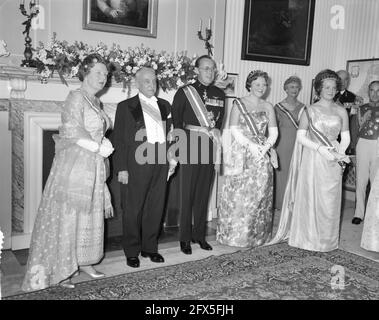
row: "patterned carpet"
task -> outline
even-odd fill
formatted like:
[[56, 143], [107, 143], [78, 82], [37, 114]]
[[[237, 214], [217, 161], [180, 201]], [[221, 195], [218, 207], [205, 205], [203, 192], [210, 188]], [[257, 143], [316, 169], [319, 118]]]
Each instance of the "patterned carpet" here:
[[292, 300], [301, 299], [329, 300], [352, 299], [366, 300], [379, 299], [379, 264], [375, 262], [353, 254], [339, 250], [328, 253], [317, 253], [293, 248], [284, 243], [276, 245], [247, 250], [219, 256], [212, 256], [203, 260], [184, 263], [163, 268], [159, 268], [80, 283], [74, 290], [55, 287], [31, 293], [13, 296], [5, 299], [45, 299], [49, 300], [64, 299], [145, 299], [157, 300], [174, 299], [199, 299], [206, 300], [210, 299], [235, 300], [288, 299]]

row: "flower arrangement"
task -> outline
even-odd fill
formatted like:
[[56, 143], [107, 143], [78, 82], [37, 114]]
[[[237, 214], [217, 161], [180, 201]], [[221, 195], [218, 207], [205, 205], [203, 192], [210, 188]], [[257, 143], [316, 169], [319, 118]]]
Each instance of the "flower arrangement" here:
[[67, 41], [59, 41], [54, 32], [51, 44], [45, 46], [41, 41], [35, 50], [36, 54], [35, 56], [37, 72], [42, 82], [46, 83], [48, 78], [56, 71], [60, 77], [63, 83], [67, 84], [65, 77], [72, 78], [77, 77], [80, 63], [89, 53], [99, 53], [111, 67], [111, 71], [116, 82], [123, 82], [125, 88], [130, 82], [138, 69], [144, 66], [150, 67], [156, 70], [157, 77], [160, 87], [165, 91], [172, 89], [176, 89], [181, 86], [194, 81], [196, 75], [194, 71], [195, 67], [196, 56], [189, 58], [183, 52], [175, 54], [169, 54], [165, 52], [156, 53], [155, 51], [143, 46], [132, 49], [122, 50], [119, 45], [113, 44], [109, 49], [106, 44], [100, 43], [95, 47], [77, 41], [70, 45]]

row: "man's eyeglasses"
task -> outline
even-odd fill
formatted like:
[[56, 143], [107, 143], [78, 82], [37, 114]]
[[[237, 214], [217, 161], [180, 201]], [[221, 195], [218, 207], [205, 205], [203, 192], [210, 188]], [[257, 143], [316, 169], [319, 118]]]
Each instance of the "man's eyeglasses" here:
[[208, 67], [204, 68], [197, 68], [202, 70], [204, 70], [202, 71], [214, 73], [216, 70], [215, 68], [211, 68]]

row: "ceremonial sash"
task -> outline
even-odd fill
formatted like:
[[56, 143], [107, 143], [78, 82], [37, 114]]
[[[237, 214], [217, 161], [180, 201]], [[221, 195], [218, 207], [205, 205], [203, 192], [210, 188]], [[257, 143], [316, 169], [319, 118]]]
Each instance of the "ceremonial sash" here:
[[[314, 126], [311, 118], [308, 112], [308, 110], [306, 107], [305, 110], [308, 120], [309, 124], [309, 128], [310, 130], [322, 145], [325, 146], [333, 148], [335, 148], [328, 138]], [[346, 163], [343, 161], [338, 161], [338, 163], [341, 167], [343, 169], [342, 172], [342, 174], [346, 166]]]
[[[251, 132], [257, 139], [259, 144], [263, 146], [266, 141], [266, 137], [261, 136], [255, 122], [253, 118], [248, 113], [245, 105], [239, 100], [241, 99], [236, 99], [233, 101], [235, 101], [240, 112], [243, 116], [248, 127]], [[276, 152], [274, 149], [270, 148], [271, 149], [267, 151], [267, 153], [270, 159], [270, 161], [274, 168], [278, 168], [277, 156]]]
[[[290, 120], [296, 129], [298, 129], [298, 120], [296, 120], [290, 112], [280, 103], [278, 103], [277, 106]], [[301, 114], [303, 109], [304, 109], [304, 105], [299, 112], [299, 118]]]
[[146, 112], [157, 124], [162, 125], [162, 119], [160, 111], [159, 111], [150, 105], [146, 102], [144, 100], [140, 99], [140, 101], [142, 108], [143, 112]]
[[[211, 126], [211, 123], [207, 116], [208, 111], [200, 96], [194, 87], [190, 85], [183, 87], [184, 92], [193, 110], [195, 115], [199, 122], [200, 126], [206, 128], [208, 136], [212, 139], [216, 146], [216, 159], [215, 163], [218, 164], [221, 162], [221, 143], [220, 139], [217, 135]], [[187, 125], [186, 128], [189, 130], [198, 131], [193, 128], [196, 126], [191, 126]]]
[[211, 128], [210, 122], [207, 116], [208, 111], [207, 111], [206, 107], [196, 89], [194, 88], [190, 85], [187, 86], [183, 88], [183, 89], [186, 96], [195, 114], [195, 115], [199, 122], [200, 126]]
[[84, 97], [89, 104], [92, 110], [94, 110], [101, 120], [103, 125], [103, 129], [104, 133], [106, 132], [107, 128], [108, 125], [107, 120], [103, 115], [101, 111], [102, 111], [100, 108], [100, 110], [95, 107], [90, 99], [84, 94], [83, 95]]

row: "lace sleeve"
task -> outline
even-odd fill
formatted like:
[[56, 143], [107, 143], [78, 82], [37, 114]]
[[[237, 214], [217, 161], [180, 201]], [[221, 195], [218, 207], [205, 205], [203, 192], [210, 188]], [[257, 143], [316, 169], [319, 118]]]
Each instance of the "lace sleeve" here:
[[84, 111], [83, 113], [84, 105], [87, 103], [84, 99], [83, 95], [78, 91], [71, 91], [65, 101], [61, 117], [62, 121], [62, 125], [60, 128], [60, 134], [61, 138], [71, 139], [74, 142], [81, 139], [93, 140], [89, 132], [85, 129], [84, 122]]

